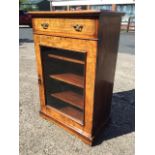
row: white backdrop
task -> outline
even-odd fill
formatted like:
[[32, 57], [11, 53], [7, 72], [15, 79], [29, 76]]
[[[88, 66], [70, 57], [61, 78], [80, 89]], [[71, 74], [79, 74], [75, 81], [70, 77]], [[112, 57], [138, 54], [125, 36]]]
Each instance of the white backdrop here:
[[97, 5], [112, 4], [134, 4], [135, 2], [135, 0], [66, 0], [66, 1], [64, 0], [60, 1], [62, 0], [57, 0], [53, 1], [55, 0], [49, 0], [52, 1], [52, 5], [55, 6], [62, 6], [69, 5], [67, 6], [72, 5]]

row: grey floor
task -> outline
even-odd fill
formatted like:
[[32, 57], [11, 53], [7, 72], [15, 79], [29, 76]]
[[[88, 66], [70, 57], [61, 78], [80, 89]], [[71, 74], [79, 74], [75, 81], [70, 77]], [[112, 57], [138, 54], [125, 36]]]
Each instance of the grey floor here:
[[32, 30], [29, 28], [20, 28], [19, 44], [20, 52], [19, 50], [20, 62], [20, 104], [20, 155], [134, 155], [134, 138], [135, 124], [134, 120], [135, 114], [135, 97], [134, 99], [135, 88], [134, 84], [135, 80], [134, 76], [135, 66], [134, 62], [135, 60], [134, 52], [135, 48], [134, 41], [134, 33], [130, 32], [131, 33], [122, 32], [120, 36], [120, 42], [118, 58], [115, 79], [113, 98], [112, 105], [111, 118], [111, 122], [108, 128], [102, 133], [95, 146], [91, 147], [86, 145], [77, 138], [59, 127], [40, 118], [38, 111], [39, 111], [39, 99], [37, 79], [35, 56], [34, 50], [34, 46], [32, 36]]

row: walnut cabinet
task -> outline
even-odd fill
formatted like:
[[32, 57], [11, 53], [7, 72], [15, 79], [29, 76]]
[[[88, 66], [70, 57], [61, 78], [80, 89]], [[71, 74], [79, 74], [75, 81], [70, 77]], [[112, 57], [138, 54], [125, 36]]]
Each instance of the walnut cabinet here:
[[120, 30], [120, 26], [122, 13], [103, 11], [63, 11], [59, 12], [55, 11], [56, 12], [29, 12], [32, 16], [33, 33], [36, 57], [38, 78], [40, 97], [40, 115], [44, 118], [57, 124], [80, 138], [87, 144], [92, 145], [96, 137], [109, 121], [114, 78], [116, 63]]

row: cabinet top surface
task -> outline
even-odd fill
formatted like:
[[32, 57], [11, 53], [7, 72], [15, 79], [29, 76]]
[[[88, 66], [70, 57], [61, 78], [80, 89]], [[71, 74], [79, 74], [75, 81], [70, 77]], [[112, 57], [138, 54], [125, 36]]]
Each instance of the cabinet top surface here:
[[100, 15], [101, 14], [107, 16], [121, 16], [125, 14], [123, 13], [110, 11], [106, 11], [100, 10], [102, 11], [92, 10], [82, 10], [78, 11], [31, 11], [28, 13], [32, 15], [32, 17], [49, 16], [53, 17], [66, 16], [70, 16], [74, 17], [77, 16], [94, 17], [99, 17]]

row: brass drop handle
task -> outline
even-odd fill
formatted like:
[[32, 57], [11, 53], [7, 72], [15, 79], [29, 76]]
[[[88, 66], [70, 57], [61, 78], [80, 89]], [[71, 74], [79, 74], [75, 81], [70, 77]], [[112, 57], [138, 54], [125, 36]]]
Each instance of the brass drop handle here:
[[44, 28], [42, 29], [47, 29], [49, 25], [48, 23], [43, 23], [40, 25]]
[[73, 25], [73, 27], [75, 30], [76, 31], [81, 32], [83, 28], [83, 25], [75, 24], [77, 25]]

